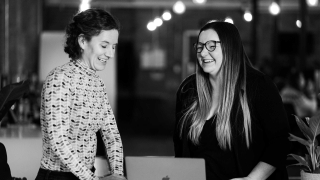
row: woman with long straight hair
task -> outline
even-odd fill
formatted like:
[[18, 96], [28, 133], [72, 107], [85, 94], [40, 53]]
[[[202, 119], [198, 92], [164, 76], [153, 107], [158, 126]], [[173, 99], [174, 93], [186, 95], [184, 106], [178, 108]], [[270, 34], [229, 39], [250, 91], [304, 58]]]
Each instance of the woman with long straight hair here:
[[264, 179], [281, 180], [288, 179], [285, 164], [289, 145], [288, 134], [289, 128], [285, 111], [278, 90], [272, 81], [265, 75], [254, 68], [246, 54], [237, 28], [233, 24], [220, 21], [209, 21], [200, 30], [198, 40], [194, 45], [197, 55], [196, 72], [184, 80], [177, 91], [176, 112], [176, 123], [174, 137], [175, 157], [183, 157], [204, 158], [206, 165], [206, 174], [207, 180], [260, 180]]

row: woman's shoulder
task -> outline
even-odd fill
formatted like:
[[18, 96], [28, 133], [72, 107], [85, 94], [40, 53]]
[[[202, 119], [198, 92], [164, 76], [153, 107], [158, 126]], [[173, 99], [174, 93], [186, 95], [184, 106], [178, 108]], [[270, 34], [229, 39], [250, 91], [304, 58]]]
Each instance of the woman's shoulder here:
[[264, 101], [269, 100], [267, 101], [272, 101], [279, 98], [281, 99], [279, 91], [276, 85], [272, 80], [270, 77], [259, 71], [255, 69], [251, 69], [248, 71], [247, 78], [247, 93], [253, 101], [253, 99], [260, 101], [260, 100]]
[[193, 74], [189, 76], [183, 80], [178, 89], [177, 93], [180, 94], [186, 93], [191, 90], [194, 91], [192, 90], [196, 90], [196, 76], [197, 75]]
[[249, 84], [249, 86], [252, 86], [264, 88], [270, 86], [275, 86], [274, 82], [272, 80], [269, 76], [258, 70], [254, 68], [248, 68], [247, 71], [247, 84]]
[[266, 97], [270, 97], [280, 96], [279, 90], [276, 85], [269, 76], [263, 73], [256, 69], [252, 68], [250, 68], [247, 72], [247, 80], [246, 84], [247, 90], [247, 94], [248, 94], [253, 98], [263, 99]]
[[183, 101], [189, 99], [188, 101], [189, 103], [189, 100], [193, 101], [193, 99], [197, 96], [196, 81], [196, 76], [194, 73], [183, 80], [179, 87], [177, 92], [176, 95], [178, 102], [181, 101]]
[[62, 65], [58, 66], [54, 68], [49, 72], [48, 77], [59, 76], [68, 76], [68, 74], [70, 74], [74, 73], [74, 67], [75, 67], [73, 63], [71, 62], [67, 62], [69, 63], [66, 63]]

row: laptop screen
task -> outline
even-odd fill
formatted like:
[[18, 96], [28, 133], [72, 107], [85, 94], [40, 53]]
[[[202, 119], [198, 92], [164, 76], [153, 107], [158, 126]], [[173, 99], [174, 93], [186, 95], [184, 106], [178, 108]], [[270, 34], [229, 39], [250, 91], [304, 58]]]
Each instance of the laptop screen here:
[[128, 180], [205, 180], [205, 163], [204, 159], [190, 158], [181, 158], [167, 157], [157, 156], [153, 157], [147, 156], [136, 157], [132, 156], [125, 156], [125, 164], [127, 176]]

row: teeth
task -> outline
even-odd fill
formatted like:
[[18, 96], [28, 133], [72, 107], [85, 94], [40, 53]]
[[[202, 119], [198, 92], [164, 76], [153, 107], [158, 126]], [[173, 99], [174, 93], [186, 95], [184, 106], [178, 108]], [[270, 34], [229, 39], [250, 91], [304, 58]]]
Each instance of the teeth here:
[[99, 58], [100, 61], [104, 62], [108, 61], [105, 59], [101, 59]]
[[215, 61], [213, 60], [203, 60], [204, 63], [209, 63]]

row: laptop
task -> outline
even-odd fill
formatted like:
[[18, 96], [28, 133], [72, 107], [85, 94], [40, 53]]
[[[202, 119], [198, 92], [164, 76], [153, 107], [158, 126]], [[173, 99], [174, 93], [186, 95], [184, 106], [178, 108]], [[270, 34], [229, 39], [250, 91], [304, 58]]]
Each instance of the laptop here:
[[125, 163], [127, 178], [129, 180], [206, 180], [205, 171], [205, 163], [204, 159], [190, 158], [181, 158], [158, 156], [125, 156]]

